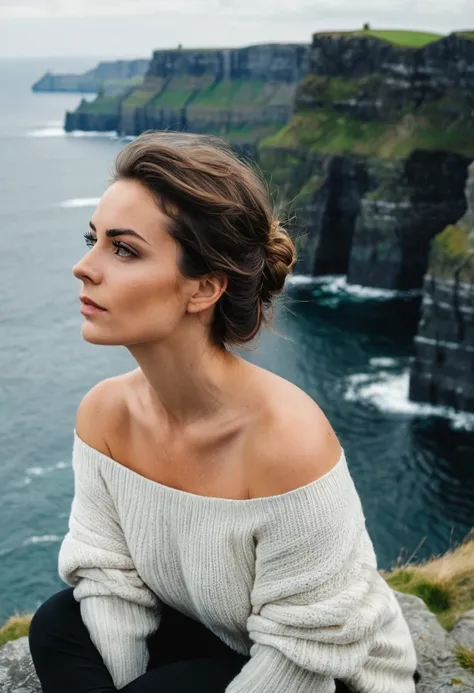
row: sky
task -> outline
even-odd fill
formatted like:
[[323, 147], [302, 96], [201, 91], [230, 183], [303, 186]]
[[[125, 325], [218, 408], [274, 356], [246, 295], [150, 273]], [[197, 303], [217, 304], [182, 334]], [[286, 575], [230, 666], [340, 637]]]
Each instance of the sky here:
[[97, 56], [107, 58], [150, 58], [153, 49], [176, 47], [180, 43], [185, 47], [228, 47], [270, 42], [310, 42], [312, 34], [317, 31], [360, 28], [367, 21], [375, 28], [403, 28], [448, 33], [453, 30], [474, 29], [474, 0], [346, 0], [0, 0], [0, 57]]

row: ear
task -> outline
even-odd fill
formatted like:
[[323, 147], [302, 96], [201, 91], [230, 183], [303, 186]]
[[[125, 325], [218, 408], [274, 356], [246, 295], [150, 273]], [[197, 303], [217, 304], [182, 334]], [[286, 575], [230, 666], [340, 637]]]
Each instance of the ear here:
[[228, 278], [222, 274], [214, 274], [212, 275], [207, 275], [196, 280], [198, 283], [197, 288], [191, 296], [187, 305], [187, 312], [192, 313], [196, 313], [204, 311], [212, 307], [220, 298], [227, 288], [228, 282]]

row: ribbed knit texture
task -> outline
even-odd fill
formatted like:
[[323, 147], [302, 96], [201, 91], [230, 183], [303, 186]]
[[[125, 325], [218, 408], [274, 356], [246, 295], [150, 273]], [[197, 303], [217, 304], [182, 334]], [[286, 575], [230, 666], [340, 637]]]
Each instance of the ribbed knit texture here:
[[75, 490], [67, 533], [60, 548], [58, 565], [60, 578], [74, 589], [75, 599], [80, 602], [81, 616], [118, 689], [145, 673], [149, 658], [146, 640], [159, 626], [163, 602], [204, 624], [232, 649], [252, 657], [226, 689], [226, 693], [334, 693], [336, 677], [358, 693], [415, 693], [413, 677], [417, 662], [413, 642], [395, 595], [379, 573], [372, 542], [367, 532], [363, 510], [343, 452], [336, 466], [314, 482], [281, 495], [245, 500], [237, 500], [199, 496], [151, 481], [84, 443], [74, 429], [73, 462]]

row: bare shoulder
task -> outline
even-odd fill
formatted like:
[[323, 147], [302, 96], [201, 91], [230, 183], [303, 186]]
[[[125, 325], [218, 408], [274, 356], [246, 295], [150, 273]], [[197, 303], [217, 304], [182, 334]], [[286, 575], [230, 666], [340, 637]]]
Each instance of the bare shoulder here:
[[111, 456], [110, 450], [106, 442], [109, 438], [113, 428], [119, 428], [125, 424], [127, 420], [126, 393], [133, 371], [132, 372], [104, 379], [96, 384], [85, 394], [80, 402], [77, 410], [75, 427], [78, 437], [88, 445], [105, 454]]
[[252, 475], [251, 496], [278, 495], [308, 484], [325, 475], [337, 464], [341, 457], [342, 447], [328, 419], [318, 404], [299, 387], [284, 379], [277, 376], [272, 382], [270, 392], [272, 401], [259, 430], [257, 446], [258, 451]]

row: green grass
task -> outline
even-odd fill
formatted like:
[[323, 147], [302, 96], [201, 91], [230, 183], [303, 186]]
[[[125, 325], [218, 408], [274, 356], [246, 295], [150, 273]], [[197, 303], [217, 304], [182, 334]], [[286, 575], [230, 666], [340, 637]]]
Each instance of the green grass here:
[[463, 31], [459, 32], [456, 32], [460, 35], [471, 40], [474, 40], [474, 31]]
[[260, 80], [253, 80], [238, 79], [234, 80], [224, 80], [215, 84], [205, 91], [199, 93], [193, 101], [192, 107], [221, 109], [236, 108], [245, 108], [264, 104], [270, 96], [265, 88], [265, 82]]
[[428, 32], [420, 32], [405, 30], [385, 30], [370, 29], [366, 30], [348, 31], [319, 32], [314, 35], [327, 35], [337, 37], [351, 37], [368, 35], [391, 43], [403, 47], [420, 48], [433, 42], [440, 40], [444, 35]]
[[377, 30], [372, 29], [361, 32], [365, 35], [369, 35], [392, 43], [396, 45], [416, 48], [420, 48], [443, 38], [444, 37], [440, 34], [425, 32], [419, 32], [403, 30]]
[[114, 78], [105, 79], [103, 83], [106, 88], [115, 87], [121, 87], [125, 88], [133, 86], [137, 86], [143, 83], [144, 77], [138, 75], [128, 79], [124, 79]]
[[33, 614], [24, 614], [20, 615], [12, 616], [4, 625], [0, 627], [0, 646], [4, 645], [5, 643], [28, 635], [30, 624]]
[[120, 109], [120, 104], [123, 96], [119, 94], [120, 95], [114, 95], [98, 97], [93, 101], [88, 101], [83, 99], [77, 110], [82, 113], [99, 114], [118, 114]]
[[122, 103], [122, 106], [129, 108], [139, 108], [145, 106], [154, 96], [156, 92], [152, 90], [138, 87], [140, 88], [135, 89], [126, 97]]
[[456, 659], [459, 665], [470, 672], [470, 673], [474, 674], [474, 650], [468, 648], [462, 645], [458, 644], [456, 647]]
[[454, 127], [449, 128], [441, 118], [429, 118], [423, 115], [404, 115], [398, 122], [366, 121], [339, 114], [329, 108], [325, 109], [309, 109], [297, 112], [281, 130], [260, 143], [261, 150], [270, 147], [297, 148], [306, 148], [316, 152], [326, 153], [357, 154], [382, 158], [406, 157], [415, 149], [443, 149], [474, 157], [474, 134], [467, 124], [460, 122]]
[[173, 79], [167, 87], [160, 93], [153, 98], [148, 105], [174, 109], [181, 109], [196, 92], [201, 90], [208, 89], [215, 79], [211, 76], [197, 77], [180, 77]]
[[463, 266], [459, 275], [462, 280], [474, 282], [474, 255], [468, 230], [456, 225], [448, 225], [443, 232], [435, 237], [432, 243], [430, 252], [429, 269], [430, 274], [443, 277], [452, 278], [454, 272]]

